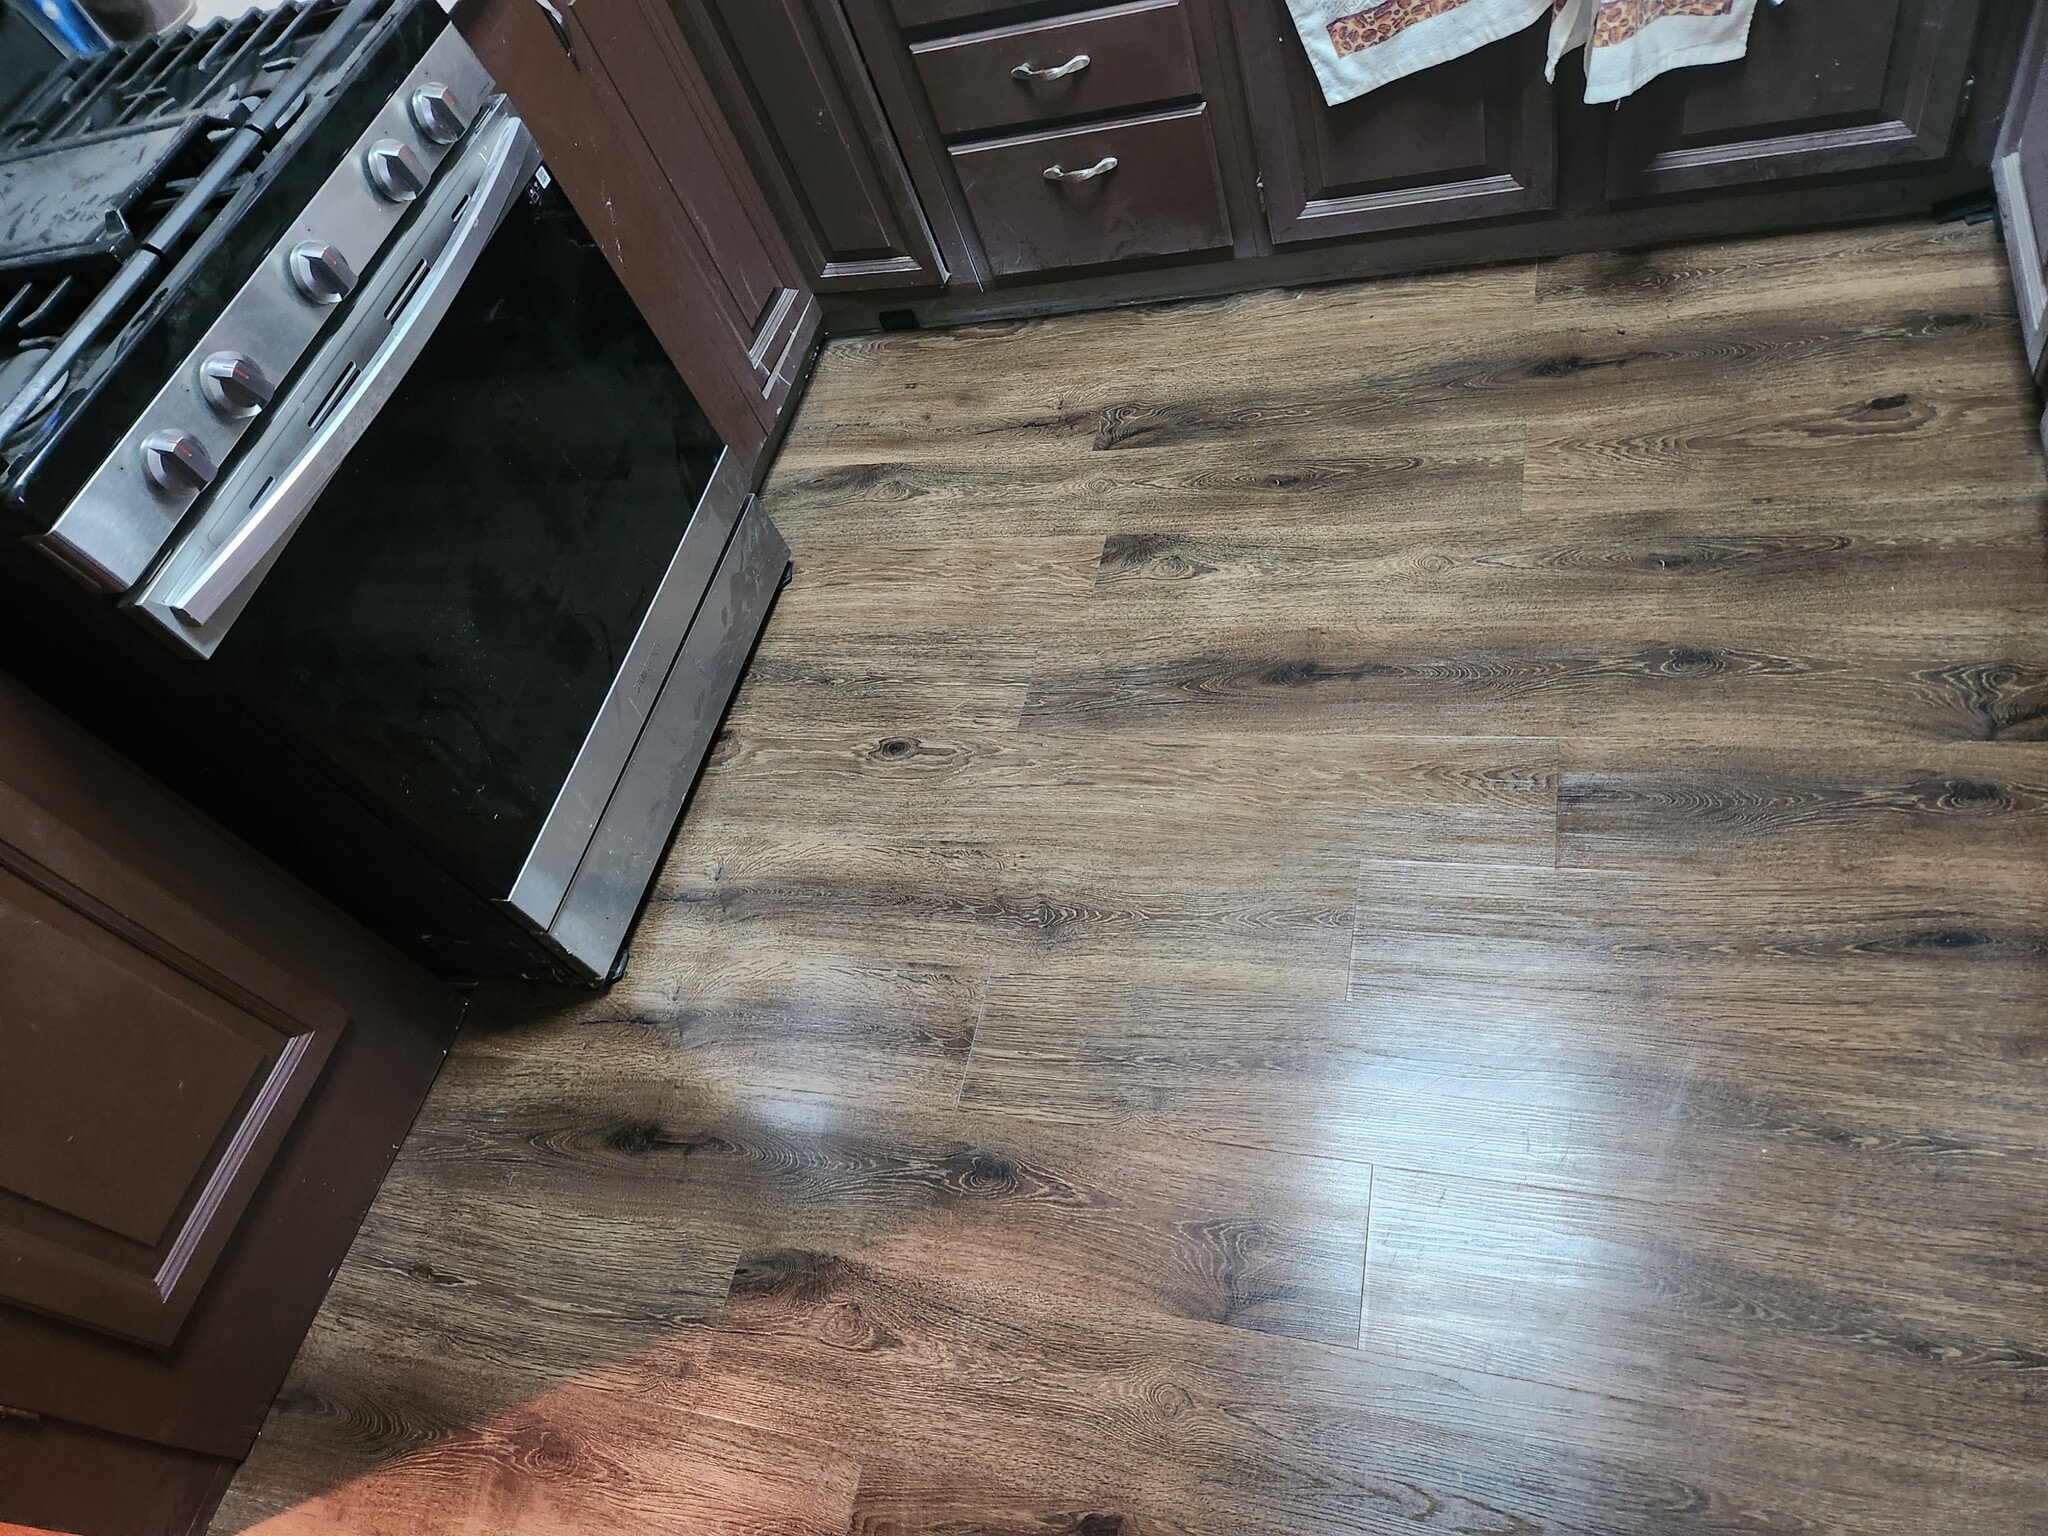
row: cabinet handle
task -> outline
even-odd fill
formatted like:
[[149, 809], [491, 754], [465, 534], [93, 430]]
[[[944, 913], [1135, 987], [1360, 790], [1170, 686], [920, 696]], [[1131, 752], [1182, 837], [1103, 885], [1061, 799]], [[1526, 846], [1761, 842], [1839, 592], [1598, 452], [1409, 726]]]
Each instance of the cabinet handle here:
[[535, 0], [547, 19], [566, 55], [574, 62], [576, 56], [572, 36], [562, 13], [551, 0]]
[[1020, 82], [1041, 81], [1055, 81], [1086, 71], [1093, 62], [1088, 54], [1082, 53], [1075, 56], [1063, 65], [1042, 69], [1026, 64], [1019, 64], [1011, 70], [1012, 78]]
[[1067, 182], [1088, 181], [1115, 171], [1120, 164], [1116, 156], [1105, 156], [1094, 165], [1085, 169], [1067, 170], [1058, 165], [1046, 168], [1043, 174], [1045, 179], [1052, 182]]

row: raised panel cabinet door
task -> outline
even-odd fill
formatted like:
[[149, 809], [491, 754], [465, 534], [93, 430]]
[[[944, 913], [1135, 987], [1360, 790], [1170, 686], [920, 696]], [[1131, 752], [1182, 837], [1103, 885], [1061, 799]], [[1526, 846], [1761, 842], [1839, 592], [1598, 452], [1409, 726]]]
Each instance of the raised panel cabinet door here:
[[347, 1024], [346, 1015], [0, 781], [0, 1299], [161, 1349], [173, 1343], [252, 1195]]
[[1994, 159], [1994, 179], [2028, 359], [2038, 378], [2048, 362], [2048, 7], [2036, 10], [2021, 58]]
[[1972, 45], [1983, 8], [1982, 0], [1791, 0], [1758, 6], [1744, 60], [1671, 72], [1619, 104], [1613, 119], [1608, 182], [1611, 196], [1622, 199], [1678, 194], [1785, 179], [1936, 162], [1947, 156], [1964, 107]]
[[719, 34], [735, 65], [728, 80], [764, 131], [762, 149], [776, 161], [769, 189], [783, 205], [785, 228], [799, 249], [810, 286], [820, 292], [943, 286], [947, 276], [930, 229], [839, 0], [670, 0], [682, 13], [702, 16], [706, 32]]
[[1456, 60], [1430, 68], [1335, 107], [1326, 104], [1283, 0], [1251, 0], [1235, 6], [1262, 186], [1272, 238], [1280, 244], [1540, 211], [1553, 205], [1555, 182], [1554, 92], [1544, 79], [1542, 25]]
[[661, 0], [582, 0], [572, 9], [652, 155], [654, 166], [709, 256], [715, 298], [744, 344], [763, 392], [770, 391], [790, 333], [810, 301], [795, 261], [713, 96], [703, 70], [684, 43], [674, 18]]
[[730, 448], [754, 468], [788, 404], [819, 327], [819, 306], [698, 66], [661, 0], [588, 0], [558, 7], [562, 29], [532, 0], [461, 0], [455, 22], [528, 123], [549, 166]]
[[452, 1040], [462, 1001], [170, 795], [9, 677], [0, 673], [0, 1520], [81, 1533], [198, 1530], [249, 1446]]
[[576, 7], [560, 8], [570, 45], [565, 47], [534, 0], [462, 0], [453, 19], [528, 124], [551, 171], [724, 441], [750, 465], [756, 461], [770, 430], [747, 341], [713, 297], [708, 260], [584, 33]]

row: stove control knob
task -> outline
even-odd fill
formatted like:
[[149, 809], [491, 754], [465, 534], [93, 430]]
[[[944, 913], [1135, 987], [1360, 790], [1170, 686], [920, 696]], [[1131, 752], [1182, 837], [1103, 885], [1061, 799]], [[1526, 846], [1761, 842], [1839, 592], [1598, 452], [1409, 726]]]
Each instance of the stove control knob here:
[[330, 244], [314, 240], [301, 243], [292, 250], [289, 260], [289, 270], [294, 285], [304, 298], [318, 304], [334, 304], [348, 294], [356, 284], [356, 275], [342, 253]]
[[397, 139], [387, 138], [377, 141], [365, 154], [365, 168], [373, 189], [387, 201], [403, 203], [416, 199], [427, 185], [428, 172], [411, 147]]
[[442, 146], [451, 143], [464, 131], [465, 122], [458, 99], [449, 87], [439, 82], [428, 82], [417, 89], [410, 98], [409, 109], [412, 120], [421, 133], [432, 143]]
[[140, 446], [145, 474], [157, 491], [167, 496], [189, 497], [204, 489], [215, 477], [218, 468], [204, 446], [192, 434], [176, 431], [159, 431], [146, 438]]
[[211, 408], [224, 417], [239, 418], [253, 416], [269, 403], [274, 392], [274, 384], [257, 363], [246, 355], [224, 351], [209, 355], [200, 363], [199, 378], [201, 393]]

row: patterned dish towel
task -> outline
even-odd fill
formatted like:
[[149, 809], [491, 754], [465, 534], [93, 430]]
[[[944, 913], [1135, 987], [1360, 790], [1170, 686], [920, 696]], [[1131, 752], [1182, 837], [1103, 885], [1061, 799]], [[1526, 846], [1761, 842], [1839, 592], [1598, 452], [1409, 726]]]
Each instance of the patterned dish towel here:
[[1461, 56], [1520, 31], [1552, 8], [1553, 0], [1288, 0], [1288, 5], [1328, 103], [1336, 106], [1395, 80]]
[[1575, 47], [1586, 47], [1587, 104], [1618, 101], [1666, 70], [1738, 60], [1745, 56], [1756, 0], [1557, 0], [1549, 41], [1546, 77], [1554, 81], [1558, 61]]
[[1668, 69], [1742, 58], [1756, 0], [1286, 0], [1327, 102], [1336, 106], [1403, 77], [1464, 55], [1522, 30], [1548, 11], [1552, 16], [1547, 73], [1551, 79], [1562, 56], [1579, 46], [1587, 47], [1587, 102], [1616, 101]]

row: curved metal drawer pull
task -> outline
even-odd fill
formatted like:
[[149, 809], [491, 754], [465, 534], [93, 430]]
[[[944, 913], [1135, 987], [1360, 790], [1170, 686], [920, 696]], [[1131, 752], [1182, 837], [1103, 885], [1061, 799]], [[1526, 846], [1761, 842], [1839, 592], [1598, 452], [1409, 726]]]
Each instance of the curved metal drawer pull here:
[[1088, 54], [1082, 53], [1075, 56], [1063, 65], [1044, 69], [1037, 68], [1029, 64], [1019, 64], [1011, 70], [1012, 78], [1020, 82], [1039, 81], [1056, 81], [1083, 72], [1090, 67], [1092, 60]]
[[1093, 166], [1079, 170], [1067, 170], [1058, 165], [1047, 168], [1043, 173], [1046, 180], [1056, 182], [1088, 181], [1115, 171], [1120, 164], [1116, 156], [1105, 156]]
[[551, 0], [536, 0], [536, 3], [545, 14], [549, 23], [566, 55], [574, 62], [575, 52], [572, 36], [562, 13]]

